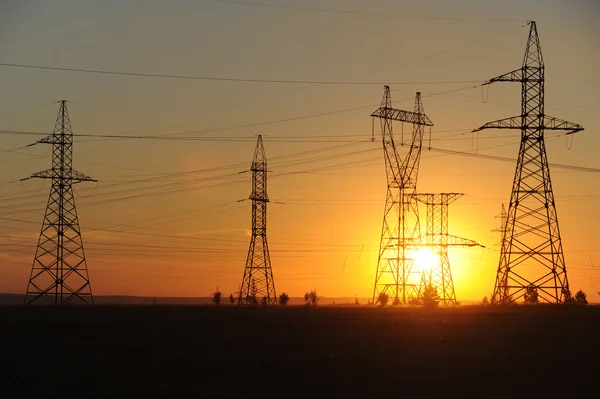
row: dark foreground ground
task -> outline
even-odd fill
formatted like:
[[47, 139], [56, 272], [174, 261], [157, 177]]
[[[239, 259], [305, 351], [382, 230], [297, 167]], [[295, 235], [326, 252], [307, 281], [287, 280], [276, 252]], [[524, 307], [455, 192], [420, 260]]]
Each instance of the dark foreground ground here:
[[0, 307], [0, 358], [4, 369], [0, 374], [0, 398], [52, 397], [69, 398], [89, 398], [278, 397], [333, 398], [356, 397], [507, 397], [527, 398], [567, 396], [600, 397], [600, 306], [469, 307], [430, 310], [409, 308], [382, 309], [370, 307], [299, 307], [257, 308], [202, 306], [93, 306], [89, 307]]

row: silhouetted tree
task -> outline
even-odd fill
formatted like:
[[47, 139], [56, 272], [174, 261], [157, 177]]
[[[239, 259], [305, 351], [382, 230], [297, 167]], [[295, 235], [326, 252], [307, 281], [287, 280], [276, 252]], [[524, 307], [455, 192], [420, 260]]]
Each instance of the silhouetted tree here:
[[359, 305], [359, 301], [356, 294], [355, 293], [355, 298], [354, 305]]
[[212, 299], [215, 304], [218, 305], [220, 304], [222, 296], [222, 293], [219, 291], [217, 291], [212, 294]]
[[233, 295], [234, 294], [230, 294], [229, 298], [229, 302], [230, 304], [234, 304], [235, 303], [235, 299]]
[[564, 288], [563, 290], [564, 300], [564, 304], [574, 304], [575, 302], [575, 298], [573, 297], [569, 288]]
[[538, 294], [537, 287], [533, 285], [529, 285], [526, 289], [526, 291], [524, 297], [524, 302], [527, 304], [538, 304], [539, 302], [539, 298]]
[[320, 298], [319, 297], [316, 291], [317, 290], [311, 290], [310, 292], [306, 292], [304, 295], [304, 300], [306, 305], [312, 305], [316, 306], [317, 305]]
[[482, 305], [489, 305], [489, 301], [487, 297], [488, 296], [484, 296], [482, 300]]
[[417, 306], [422, 304], [422, 302], [421, 298], [417, 297], [414, 297], [409, 299], [408, 304], [412, 306]]
[[427, 284], [424, 288], [421, 297], [422, 304], [425, 306], [437, 306], [440, 300], [440, 298], [437, 291], [437, 288], [431, 284]]
[[577, 304], [584, 305], [588, 304], [587, 297], [587, 295], [581, 290], [580, 290], [576, 293], [575, 298], [575, 303]]
[[395, 306], [401, 305], [400, 304], [401, 302], [399, 297], [396, 296], [393, 301], [392, 305]]
[[263, 297], [260, 302], [260, 303], [262, 306], [266, 306], [268, 303], [268, 298], [265, 296], [263, 296]]
[[290, 298], [289, 297], [287, 293], [283, 292], [282, 293], [279, 297], [279, 304], [283, 306], [287, 305], [287, 302], [288, 304]]
[[389, 300], [389, 296], [387, 293], [383, 292], [381, 292], [378, 297], [378, 302], [380, 306], [385, 306], [388, 304]]

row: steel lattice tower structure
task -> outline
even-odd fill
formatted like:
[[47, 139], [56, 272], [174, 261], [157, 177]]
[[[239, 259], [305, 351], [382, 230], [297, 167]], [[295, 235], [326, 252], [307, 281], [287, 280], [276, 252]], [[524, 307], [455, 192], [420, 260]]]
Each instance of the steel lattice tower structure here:
[[[391, 95], [389, 86], [385, 86], [381, 106], [370, 115], [380, 119], [387, 181], [386, 199], [376, 274], [373, 293], [373, 303], [377, 303], [381, 294], [385, 293], [397, 303], [406, 303], [412, 298], [418, 295], [419, 283], [410, 281], [410, 275], [414, 260], [408, 252], [417, 248], [420, 242], [420, 228], [418, 212], [418, 204], [415, 197], [422, 143], [424, 130], [424, 126], [433, 126], [431, 120], [425, 115], [421, 99], [421, 93], [416, 94], [414, 112], [400, 110], [392, 108]], [[396, 149], [393, 136], [392, 121], [408, 122], [413, 125], [412, 143], [406, 158], [402, 160]]]
[[65, 100], [60, 102], [60, 108], [53, 133], [36, 143], [52, 144], [52, 168], [32, 175], [31, 178], [52, 179], [52, 185], [43, 222], [24, 302], [30, 304], [43, 299], [52, 304], [84, 303], [93, 304], [93, 299], [81, 234], [73, 192], [73, 184], [85, 181], [96, 181], [91, 178], [72, 169], [73, 135]]
[[448, 206], [464, 194], [458, 193], [443, 193], [435, 194], [425, 193], [423, 194], [416, 194], [417, 200], [427, 206], [427, 212], [425, 242], [423, 245], [431, 249], [432, 253], [438, 258], [438, 265], [432, 265], [431, 269], [427, 272], [423, 272], [421, 282], [420, 291], [424, 288], [426, 284], [430, 284], [436, 288], [441, 301], [445, 305], [451, 305], [456, 304], [456, 296], [454, 288], [448, 253], [448, 248], [452, 246], [482, 246], [472, 240], [448, 234]]
[[506, 205], [502, 204], [501, 209], [501, 213], [494, 218], [500, 218], [500, 224], [499, 228], [492, 230], [492, 232], [498, 232], [501, 234], [501, 238], [500, 245], [502, 245], [502, 243], [505, 239], [506, 236], [507, 218], [508, 217], [505, 206]]
[[544, 107], [544, 64], [536, 24], [531, 20], [528, 40], [522, 67], [506, 74], [491, 79], [488, 83], [499, 82], [520, 82], [522, 87], [521, 115], [487, 123], [474, 131], [490, 128], [505, 129], [516, 129], [521, 131], [521, 142], [507, 215], [505, 240], [503, 240], [493, 295], [492, 303], [511, 303], [523, 298], [529, 288], [537, 289], [540, 302], [564, 303], [570, 293], [557, 215], [543, 133], [547, 130], [563, 130], [570, 134], [583, 130], [580, 125], [545, 115]]
[[252, 201], [252, 234], [238, 301], [238, 304], [254, 304], [266, 297], [266, 304], [276, 304], [277, 300], [266, 235], [266, 228], [267, 204], [269, 200], [267, 193], [267, 162], [261, 135], [258, 137], [251, 169], [252, 173], [252, 191], [249, 197]]

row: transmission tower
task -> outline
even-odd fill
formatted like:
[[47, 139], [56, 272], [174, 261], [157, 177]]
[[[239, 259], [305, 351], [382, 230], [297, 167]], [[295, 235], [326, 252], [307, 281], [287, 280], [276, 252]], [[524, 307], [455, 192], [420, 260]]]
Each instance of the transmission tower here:
[[267, 193], [267, 163], [261, 135], [259, 134], [251, 167], [252, 175], [252, 191], [249, 197], [252, 201], [252, 234], [245, 268], [238, 300], [238, 304], [254, 304], [263, 299], [268, 304], [276, 304], [277, 300], [273, 277], [267, 241], [266, 228], [267, 204], [269, 200]]
[[531, 289], [537, 290], [540, 302], [564, 303], [569, 293], [567, 274], [544, 140], [544, 130], [562, 130], [570, 134], [584, 130], [580, 125], [548, 116], [544, 113], [544, 65], [536, 23], [531, 21], [528, 41], [522, 67], [506, 74], [491, 79], [488, 83], [499, 82], [520, 82], [522, 87], [522, 96], [521, 115], [487, 123], [474, 131], [491, 128], [504, 129], [517, 129], [521, 131], [521, 141], [510, 201], [508, 207], [506, 226], [506, 239], [503, 240], [493, 295], [491, 303], [511, 303], [523, 298], [527, 291]]
[[495, 216], [495, 218], [499, 218], [500, 220], [500, 227], [496, 229], [492, 230], [492, 232], [497, 232], [501, 234], [501, 238], [500, 245], [502, 245], [502, 243], [505, 239], [506, 235], [507, 221], [507, 214], [506, 209], [504, 204], [502, 204], [501, 211], [499, 215]]
[[450, 235], [448, 233], [448, 208], [450, 204], [464, 194], [457, 193], [428, 194], [416, 194], [417, 200], [427, 206], [427, 216], [425, 240], [424, 246], [428, 247], [437, 259], [439, 265], [432, 265], [431, 269], [427, 270], [422, 273], [421, 285], [420, 290], [424, 289], [426, 285], [431, 285], [436, 288], [441, 301], [445, 305], [451, 305], [456, 304], [456, 296], [454, 288], [448, 253], [448, 248], [452, 246], [482, 246], [473, 240]]
[[65, 101], [61, 101], [53, 133], [36, 143], [52, 144], [52, 168], [44, 171], [32, 174], [30, 178], [52, 179], [52, 185], [25, 297], [26, 304], [44, 300], [52, 304], [85, 303], [92, 304], [93, 300], [79, 223], [73, 193], [73, 184], [85, 181], [97, 181], [72, 169], [73, 135]]
[[[370, 115], [380, 119], [387, 181], [387, 190], [377, 267], [373, 295], [373, 303], [377, 303], [380, 295], [384, 293], [393, 299], [394, 303], [407, 303], [409, 299], [417, 296], [419, 283], [410, 279], [411, 271], [414, 261], [409, 251], [416, 249], [420, 242], [420, 228], [418, 212], [418, 204], [415, 197], [424, 126], [434, 126], [424, 112], [420, 93], [416, 94], [414, 112], [400, 110], [392, 108], [390, 88], [385, 86], [381, 106]], [[392, 127], [392, 121], [408, 122], [413, 125], [412, 145], [403, 161], [395, 148]]]

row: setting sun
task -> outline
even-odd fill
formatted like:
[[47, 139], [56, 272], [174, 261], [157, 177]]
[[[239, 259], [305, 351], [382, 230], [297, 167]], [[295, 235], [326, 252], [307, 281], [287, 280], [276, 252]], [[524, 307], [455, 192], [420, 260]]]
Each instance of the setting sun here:
[[419, 249], [412, 252], [411, 254], [414, 259], [414, 263], [415, 271], [419, 272], [431, 270], [431, 268], [439, 262], [439, 256], [432, 252], [431, 248], [424, 247]]

